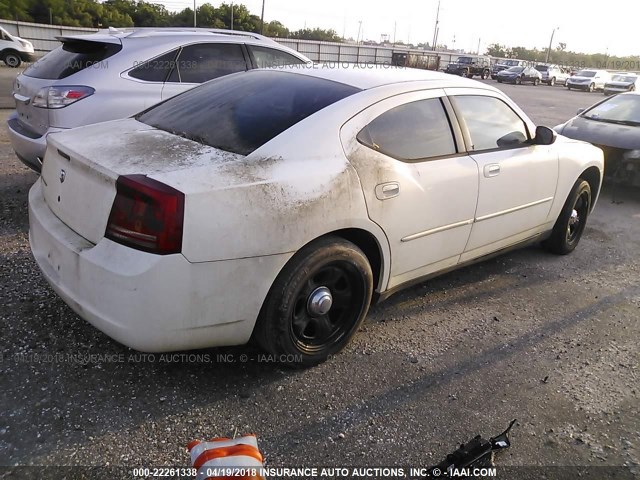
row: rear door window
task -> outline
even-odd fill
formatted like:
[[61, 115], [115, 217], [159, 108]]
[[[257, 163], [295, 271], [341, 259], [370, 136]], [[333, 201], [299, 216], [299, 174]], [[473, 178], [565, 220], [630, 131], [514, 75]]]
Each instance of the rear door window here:
[[398, 106], [389, 110], [376, 118], [358, 133], [357, 139], [363, 144], [384, 154], [400, 160], [411, 161], [454, 154], [457, 152], [449, 120], [439, 98], [422, 100]]
[[297, 57], [288, 53], [273, 48], [251, 45], [247, 45], [248, 48], [253, 58], [256, 68], [268, 68], [307, 63]]
[[178, 50], [176, 49], [160, 56], [142, 63], [129, 72], [129, 76], [141, 80], [151, 82], [164, 82], [176, 64], [175, 60]]
[[162, 130], [226, 151], [247, 155], [297, 123], [324, 108], [361, 90], [355, 87], [323, 79], [288, 72], [269, 70], [253, 70], [240, 75], [230, 75], [189, 90], [147, 110], [136, 117], [139, 121]]
[[184, 46], [177, 59], [176, 68], [172, 72], [168, 81], [186, 83], [202, 83], [215, 78], [242, 71], [246, 71], [248, 67], [242, 50], [242, 46], [238, 44], [222, 43], [202, 43]]
[[36, 78], [56, 80], [54, 79], [62, 79], [90, 67], [93, 68], [108, 68], [108, 58], [119, 52], [122, 48], [121, 44], [116, 44], [81, 40], [65, 41], [62, 46], [55, 49], [43, 57], [24, 71], [24, 75]]

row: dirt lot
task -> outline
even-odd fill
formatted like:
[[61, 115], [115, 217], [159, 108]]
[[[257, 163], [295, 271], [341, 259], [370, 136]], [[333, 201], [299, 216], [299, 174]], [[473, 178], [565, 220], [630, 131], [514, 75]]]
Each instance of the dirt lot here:
[[[372, 308], [366, 324], [346, 351], [327, 363], [307, 371], [291, 371], [259, 358], [256, 351], [247, 347], [189, 352], [200, 357], [142, 357], [114, 342], [75, 315], [49, 288], [36, 268], [28, 247], [27, 190], [37, 177], [14, 159], [4, 129], [0, 135], [0, 382], [0, 466], [33, 465], [188, 466], [185, 446], [190, 440], [255, 432], [270, 466], [311, 466], [432, 465], [475, 434], [495, 435], [515, 418], [511, 448], [497, 455], [496, 464], [515, 468], [497, 478], [578, 478], [576, 466], [587, 466], [583, 478], [628, 478], [640, 471], [640, 321], [640, 191], [624, 190], [618, 194], [621, 203], [611, 202], [611, 188], [607, 185], [578, 249], [570, 256], [556, 257], [535, 246], [443, 276], [409, 289]], [[565, 91], [562, 87], [504, 86], [505, 90], [538, 122], [552, 126], [572, 116], [576, 109], [601, 99], [600, 95]], [[0, 472], [9, 478], [21, 472], [4, 468]], [[32, 478], [44, 478], [44, 472], [32, 470]], [[105, 471], [98, 471], [90, 478], [107, 478]]]

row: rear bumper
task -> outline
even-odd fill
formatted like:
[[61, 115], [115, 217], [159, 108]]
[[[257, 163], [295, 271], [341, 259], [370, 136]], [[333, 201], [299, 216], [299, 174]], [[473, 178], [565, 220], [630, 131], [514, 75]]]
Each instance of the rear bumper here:
[[42, 135], [32, 131], [21, 122], [19, 120], [16, 112], [10, 114], [7, 123], [9, 137], [12, 147], [18, 157], [26, 166], [39, 173], [41, 170], [42, 162], [46, 149], [46, 139], [48, 134], [61, 131], [64, 129], [50, 128]]
[[70, 229], [51, 212], [43, 197], [42, 180], [38, 180], [29, 193], [29, 242], [34, 257], [44, 277], [55, 291], [78, 315], [115, 340], [133, 349], [149, 352], [161, 352], [243, 344], [249, 340], [263, 301], [274, 277], [290, 256], [282, 255], [213, 262], [191, 263], [181, 254], [162, 256], [141, 252], [104, 239], [95, 246]]

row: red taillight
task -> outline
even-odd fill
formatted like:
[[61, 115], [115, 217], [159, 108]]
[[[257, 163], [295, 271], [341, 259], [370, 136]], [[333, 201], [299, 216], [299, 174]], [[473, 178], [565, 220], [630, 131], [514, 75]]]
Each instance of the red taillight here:
[[118, 243], [147, 252], [164, 255], [181, 252], [184, 214], [184, 194], [176, 189], [142, 175], [127, 175], [119, 177], [116, 183], [117, 193], [111, 211], [105, 233], [105, 237]]

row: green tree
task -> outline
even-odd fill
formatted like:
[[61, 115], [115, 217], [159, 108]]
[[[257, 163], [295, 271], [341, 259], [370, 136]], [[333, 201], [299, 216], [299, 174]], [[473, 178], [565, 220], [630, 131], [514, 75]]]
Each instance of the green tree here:
[[29, 5], [28, 0], [0, 0], [0, 18], [22, 21], [31, 21], [33, 20], [29, 13]]
[[303, 39], [310, 40], [329, 41], [336, 42], [341, 42], [342, 39], [338, 36], [336, 31], [332, 29], [327, 30], [318, 28], [310, 29], [306, 28], [291, 32], [291, 38]]
[[284, 26], [281, 22], [275, 20], [265, 24], [264, 29], [264, 35], [271, 37], [286, 38], [290, 36], [290, 30]]

